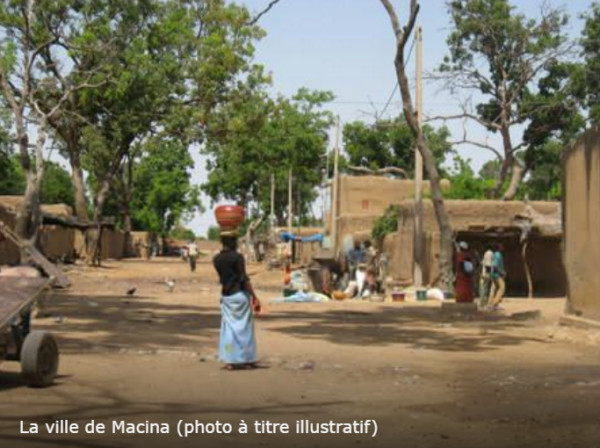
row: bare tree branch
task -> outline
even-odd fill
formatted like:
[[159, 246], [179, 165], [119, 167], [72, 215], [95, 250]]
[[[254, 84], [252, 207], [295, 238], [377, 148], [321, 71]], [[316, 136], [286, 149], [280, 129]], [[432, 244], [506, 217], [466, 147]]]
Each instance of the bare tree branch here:
[[403, 32], [398, 19], [398, 16], [392, 3], [388, 0], [381, 0], [382, 3], [386, 10], [391, 21], [393, 31], [396, 37], [397, 42], [398, 44], [401, 40]]
[[403, 47], [405, 46], [411, 34], [414, 29], [420, 8], [420, 6], [417, 2], [417, 0], [411, 0], [410, 9], [410, 14], [408, 22], [406, 26], [404, 27], [401, 45]]
[[463, 140], [449, 142], [450, 144], [455, 145], [465, 145], [463, 144], [472, 145], [484, 149], [488, 150], [494, 153], [497, 158], [501, 161], [503, 160], [502, 154], [495, 148], [487, 143], [483, 143], [465, 138], [461, 139]]
[[442, 116], [435, 116], [429, 117], [423, 121], [428, 122], [438, 121], [455, 120], [463, 120], [468, 119], [474, 121], [478, 123], [482, 126], [488, 128], [492, 128], [500, 131], [500, 125], [496, 123], [484, 120], [477, 116], [467, 112], [463, 113], [454, 115]]
[[281, 0], [271, 0], [267, 7], [256, 15], [253, 19], [248, 22], [248, 25], [254, 25], [266, 14]]

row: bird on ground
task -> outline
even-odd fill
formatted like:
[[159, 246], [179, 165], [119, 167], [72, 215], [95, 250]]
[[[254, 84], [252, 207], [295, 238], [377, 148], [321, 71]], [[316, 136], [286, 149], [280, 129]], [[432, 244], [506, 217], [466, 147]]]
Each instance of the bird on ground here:
[[169, 292], [173, 292], [175, 285], [175, 281], [167, 278], [165, 281], [165, 283]]
[[126, 295], [130, 297], [134, 295], [137, 289], [138, 288], [134, 287], [130, 289], [126, 292]]

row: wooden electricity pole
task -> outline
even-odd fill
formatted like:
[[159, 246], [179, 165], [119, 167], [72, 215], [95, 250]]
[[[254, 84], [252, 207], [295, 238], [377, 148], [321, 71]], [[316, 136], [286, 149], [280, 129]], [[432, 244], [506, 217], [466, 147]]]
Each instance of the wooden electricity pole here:
[[332, 227], [331, 232], [332, 246], [334, 257], [337, 257], [338, 245], [338, 233], [339, 195], [339, 149], [341, 129], [339, 115], [337, 121], [336, 137], [334, 151], [334, 163], [333, 186], [332, 191], [333, 195], [331, 209], [332, 207], [331, 220], [331, 225]]
[[269, 216], [271, 228], [272, 227], [274, 227], [275, 221], [275, 176], [273, 173], [271, 176], [271, 181], [270, 202], [270, 218]]
[[[415, 286], [420, 287], [423, 285], [423, 160], [419, 149], [415, 146], [415, 206], [414, 229], [413, 254], [414, 263], [413, 274]], [[423, 100], [422, 77], [423, 62], [422, 45], [422, 27], [418, 26], [416, 30], [416, 90], [415, 88], [416, 110], [418, 124], [422, 133], [423, 115]]]
[[293, 171], [290, 166], [288, 176], [288, 232], [292, 234], [293, 226], [293, 202], [292, 187]]

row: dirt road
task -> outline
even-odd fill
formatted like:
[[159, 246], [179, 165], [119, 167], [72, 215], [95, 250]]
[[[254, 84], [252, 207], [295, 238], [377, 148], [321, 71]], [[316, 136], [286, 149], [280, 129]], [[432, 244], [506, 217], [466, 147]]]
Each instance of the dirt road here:
[[[589, 447], [600, 445], [597, 411], [600, 394], [599, 338], [594, 333], [555, 326], [564, 304], [562, 300], [508, 300], [503, 314], [468, 317], [443, 314], [436, 303], [393, 304], [389, 303], [337, 302], [322, 304], [269, 304], [280, 278], [279, 274], [262, 272], [259, 266], [250, 266], [268, 312], [256, 323], [263, 369], [245, 372], [224, 372], [215, 359], [220, 321], [216, 280], [208, 262], [201, 262], [195, 276], [190, 275], [184, 262], [160, 259], [152, 262], [131, 261], [113, 262], [98, 270], [77, 267], [69, 273], [75, 285], [68, 291], [55, 295], [49, 308], [53, 317], [36, 320], [35, 327], [56, 333], [61, 349], [61, 375], [54, 387], [42, 390], [25, 388], [18, 375], [18, 365], [2, 364], [0, 375], [0, 445], [13, 448], [67, 446], [91, 448], [209, 446], [288, 446], [309, 447], [388, 446], [411, 447]], [[307, 419], [313, 422], [376, 420], [378, 432], [375, 438], [368, 434], [312, 435], [237, 434], [238, 423], [267, 420], [280, 423]], [[108, 425], [107, 434], [48, 435], [42, 426], [39, 434], [21, 434], [20, 425], [51, 423], [61, 419], [83, 425], [91, 420]], [[235, 431], [228, 435], [195, 435], [180, 439], [175, 431], [179, 421], [230, 422]], [[112, 434], [111, 421], [168, 423], [171, 434]], [[176, 279], [175, 291], [169, 293], [163, 282], [167, 277]], [[134, 297], [126, 297], [126, 290], [136, 287]]]

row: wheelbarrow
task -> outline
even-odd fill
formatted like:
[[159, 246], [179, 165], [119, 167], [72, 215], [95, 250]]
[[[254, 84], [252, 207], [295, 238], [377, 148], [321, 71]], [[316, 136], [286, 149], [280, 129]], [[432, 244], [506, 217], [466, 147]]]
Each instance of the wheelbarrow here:
[[31, 331], [30, 325], [32, 309], [36, 301], [41, 296], [55, 279], [49, 278], [0, 277], [0, 361], [13, 361], [20, 362], [23, 379], [30, 387], [46, 387], [52, 384], [57, 374], [59, 361], [59, 353], [57, 344], [54, 338], [50, 333], [43, 331]]

